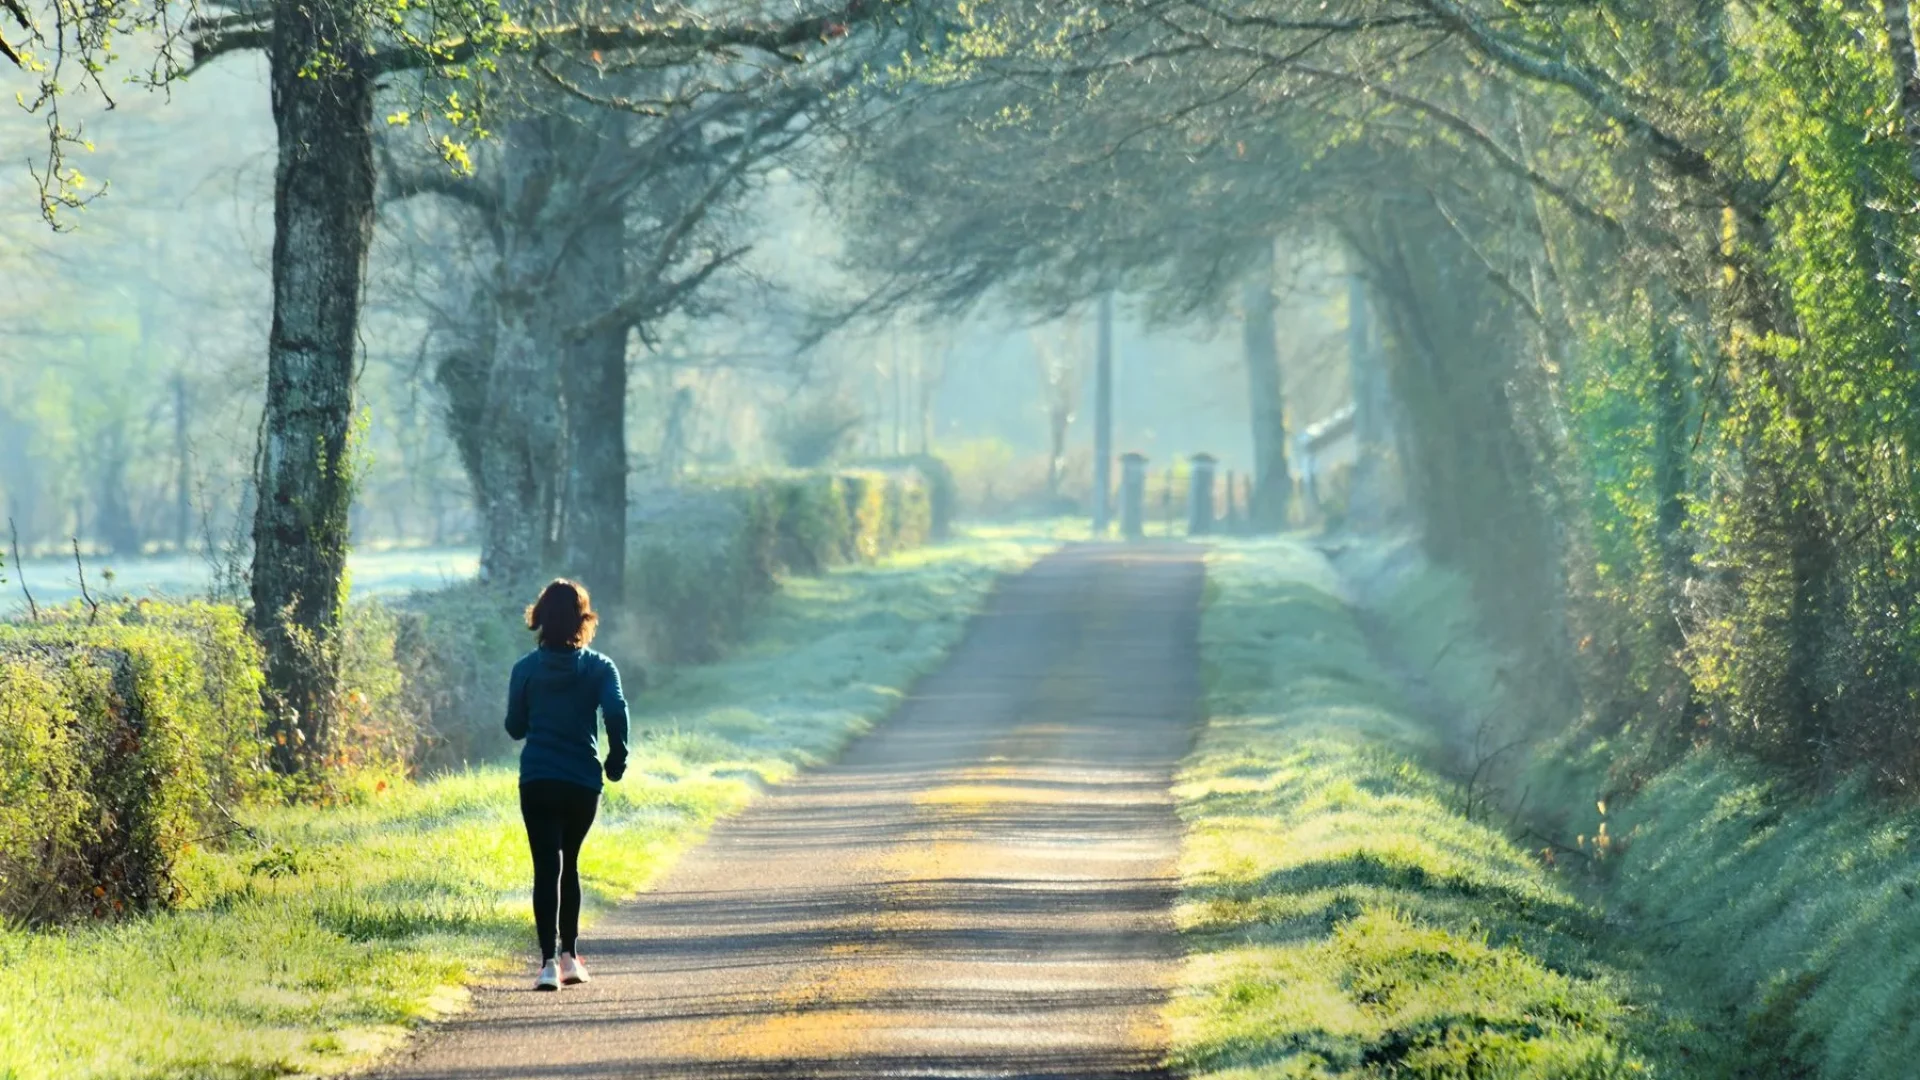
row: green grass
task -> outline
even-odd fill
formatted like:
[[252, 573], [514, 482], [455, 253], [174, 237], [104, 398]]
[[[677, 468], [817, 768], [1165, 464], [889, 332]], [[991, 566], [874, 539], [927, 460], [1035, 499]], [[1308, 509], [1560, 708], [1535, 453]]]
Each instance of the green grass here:
[[[1909, 1080], [1920, 1073], [1920, 820], [1920, 810], [1888, 803], [1851, 784], [1813, 799], [1771, 781], [1755, 766], [1712, 751], [1696, 751], [1608, 809], [1623, 842], [1610, 861], [1606, 896], [1693, 994], [1720, 1003], [1746, 1041], [1744, 1078], [1844, 1077], [1850, 1080]], [[1602, 786], [1616, 748], [1604, 742], [1588, 746], [1579, 760], [1542, 777], [1542, 799], [1571, 806]]]
[[1619, 964], [1602, 917], [1499, 831], [1462, 815], [1458, 791], [1423, 764], [1443, 756], [1440, 736], [1410, 717], [1393, 674], [1376, 659], [1325, 559], [1292, 541], [1219, 545], [1211, 557], [1202, 641], [1209, 722], [1175, 791], [1188, 827], [1179, 918], [1191, 952], [1174, 1014], [1177, 1065], [1196, 1078], [1604, 1078], [1692, 1074], [1659, 1064], [1686, 1052], [1693, 1026], [1661, 1003], [1630, 963]]
[[1650, 755], [1631, 729], [1603, 739], [1581, 730], [1554, 731], [1553, 716], [1525, 716], [1514, 700], [1527, 681], [1499, 679], [1502, 661], [1473, 630], [1470, 590], [1457, 576], [1402, 558], [1398, 573], [1378, 573], [1394, 545], [1359, 553], [1358, 576], [1380, 585], [1372, 598], [1389, 644], [1457, 713], [1503, 720], [1501, 739], [1534, 733], [1529, 745], [1502, 770], [1510, 804], [1524, 793], [1526, 815], [1541, 832], [1588, 848], [1603, 819], [1613, 840], [1590, 864], [1590, 894], [1608, 905], [1616, 935], [1627, 940], [1671, 996], [1689, 1001], [1714, 1031], [1694, 1033], [1687, 1076], [1771, 1080], [1830, 1077], [1852, 1080], [1909, 1080], [1920, 1072], [1920, 851], [1920, 809], [1874, 796], [1856, 782], [1812, 796], [1770, 778], [1757, 766], [1709, 749], [1696, 750], [1641, 781], [1631, 795], [1618, 792], [1619, 776], [1644, 775]]
[[[527, 857], [518, 818], [513, 768], [503, 763], [419, 784], [367, 784], [347, 806], [253, 809], [241, 815], [259, 837], [199, 849], [181, 872], [189, 900], [184, 910], [112, 924], [39, 932], [0, 929], [0, 969], [6, 972], [0, 1016], [0, 1078], [11, 1080], [114, 1078], [255, 1078], [343, 1068], [379, 1052], [419, 1021], [460, 1005], [463, 983], [532, 949], [524, 898]], [[591, 912], [645, 888], [719, 817], [742, 807], [760, 788], [833, 753], [888, 712], [915, 678], [939, 663], [999, 574], [1027, 563], [1052, 544], [1051, 533], [1005, 528], [970, 530], [956, 543], [907, 552], [880, 565], [790, 581], [756, 619], [743, 645], [723, 663], [673, 672], [634, 702], [638, 740], [625, 781], [610, 786], [581, 863]]]

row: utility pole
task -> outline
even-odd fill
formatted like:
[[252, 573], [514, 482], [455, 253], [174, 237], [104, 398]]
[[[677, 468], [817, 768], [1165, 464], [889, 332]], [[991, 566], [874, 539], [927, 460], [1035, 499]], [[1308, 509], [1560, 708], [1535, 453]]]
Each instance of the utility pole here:
[[1109, 530], [1112, 452], [1113, 398], [1114, 302], [1110, 291], [1103, 294], [1099, 302], [1095, 390], [1095, 442], [1094, 455], [1093, 534], [1096, 539], [1104, 538]]
[[897, 457], [904, 453], [903, 415], [904, 385], [899, 328], [897, 320], [891, 325], [890, 370], [892, 385], [892, 435], [891, 455]]

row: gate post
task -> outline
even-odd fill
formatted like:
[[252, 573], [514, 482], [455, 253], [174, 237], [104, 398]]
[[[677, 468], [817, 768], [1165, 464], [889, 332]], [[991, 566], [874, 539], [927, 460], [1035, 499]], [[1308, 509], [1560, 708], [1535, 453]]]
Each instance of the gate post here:
[[1144, 507], [1147, 457], [1137, 452], [1129, 452], [1121, 456], [1122, 469], [1121, 492], [1121, 529], [1123, 537], [1128, 540], [1138, 540], [1144, 537]]
[[1189, 495], [1189, 511], [1188, 534], [1194, 536], [1207, 535], [1212, 532], [1215, 521], [1214, 491], [1216, 457], [1205, 452], [1192, 455]]

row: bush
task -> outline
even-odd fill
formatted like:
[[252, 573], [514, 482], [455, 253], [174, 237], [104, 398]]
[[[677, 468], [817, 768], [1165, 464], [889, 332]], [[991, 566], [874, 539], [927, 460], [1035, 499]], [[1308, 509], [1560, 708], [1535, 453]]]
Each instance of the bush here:
[[892, 472], [910, 471], [917, 474], [924, 488], [928, 506], [928, 539], [942, 543], [950, 537], [952, 523], [957, 514], [960, 498], [960, 492], [955, 470], [942, 457], [931, 454], [917, 454], [898, 457], [877, 459], [864, 463], [867, 467]]
[[413, 725], [411, 762], [416, 770], [444, 768], [497, 759], [512, 745], [503, 728], [508, 677], [511, 665], [531, 647], [531, 637], [524, 627], [523, 610], [530, 597], [509, 596], [482, 582], [472, 582], [413, 596], [395, 611], [391, 654], [398, 681], [394, 703]]
[[30, 921], [149, 908], [174, 899], [174, 863], [189, 845], [224, 826], [224, 805], [270, 789], [276, 782], [266, 769], [259, 652], [236, 609], [208, 604], [143, 603], [104, 608], [94, 626], [73, 609], [54, 612], [50, 621], [0, 626], [0, 873], [0, 917]]

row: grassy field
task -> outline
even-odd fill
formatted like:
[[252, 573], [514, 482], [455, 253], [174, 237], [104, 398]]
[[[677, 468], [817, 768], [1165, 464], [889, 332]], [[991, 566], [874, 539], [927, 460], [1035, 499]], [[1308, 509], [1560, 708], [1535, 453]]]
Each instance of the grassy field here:
[[1713, 1040], [1658, 994], [1658, 984], [1593, 909], [1499, 831], [1461, 814], [1461, 792], [1425, 764], [1445, 758], [1438, 734], [1410, 717], [1392, 674], [1375, 658], [1326, 560], [1301, 544], [1279, 541], [1220, 545], [1211, 558], [1203, 638], [1210, 721], [1179, 781], [1177, 795], [1189, 828], [1179, 917], [1190, 951], [1183, 992], [1175, 1003], [1176, 1065], [1201, 1078], [1377, 1078], [1593, 1080], [1627, 1077], [1716, 1075]]
[[[374, 551], [356, 551], [349, 557], [349, 573], [354, 597], [389, 596], [419, 589], [433, 589], [473, 578], [479, 569], [479, 549], [470, 547], [408, 547]], [[176, 597], [202, 595], [213, 585], [214, 567], [203, 556], [169, 554], [143, 557], [86, 556], [84, 563], [89, 591], [97, 600], [110, 595], [137, 598], [152, 595]], [[37, 604], [48, 607], [81, 599], [78, 570], [71, 555], [26, 558], [21, 565], [8, 567], [6, 584], [0, 587], [0, 616], [23, 614], [28, 609], [20, 584], [23, 579]]]
[[[208, 844], [185, 869], [186, 909], [147, 918], [56, 932], [0, 931], [0, 969], [7, 972], [0, 1018], [0, 1079], [136, 1078], [234, 1080], [343, 1068], [380, 1051], [415, 1023], [461, 1004], [463, 984], [480, 972], [523, 961], [532, 948], [531, 922], [524, 909], [528, 858], [518, 819], [513, 768], [503, 763], [419, 784], [368, 782], [346, 806], [252, 809], [240, 815], [251, 832]], [[826, 757], [889, 711], [913, 680], [939, 662], [1000, 574], [1029, 562], [1054, 542], [1049, 535], [1012, 529], [978, 529], [954, 543], [905, 553], [880, 565], [790, 581], [759, 617], [742, 647], [723, 663], [677, 671], [634, 702], [638, 741], [625, 782], [610, 786], [581, 867], [592, 910], [644, 888], [717, 819], [806, 762]]]

